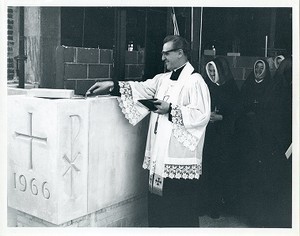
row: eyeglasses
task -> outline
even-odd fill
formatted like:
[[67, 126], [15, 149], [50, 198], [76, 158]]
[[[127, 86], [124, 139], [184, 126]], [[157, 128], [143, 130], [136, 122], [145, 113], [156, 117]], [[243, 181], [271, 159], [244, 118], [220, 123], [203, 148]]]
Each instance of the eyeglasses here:
[[170, 52], [176, 51], [181, 49], [179, 48], [175, 49], [171, 49], [166, 51], [162, 51], [161, 54], [164, 56], [168, 56]]

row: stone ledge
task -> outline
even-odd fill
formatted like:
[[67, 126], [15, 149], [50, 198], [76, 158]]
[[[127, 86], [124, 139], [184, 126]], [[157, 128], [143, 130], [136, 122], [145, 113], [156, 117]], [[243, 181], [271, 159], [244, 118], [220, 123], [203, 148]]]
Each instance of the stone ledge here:
[[145, 227], [148, 225], [147, 212], [147, 195], [143, 194], [144, 195], [135, 196], [97, 211], [59, 225], [54, 224], [41, 219], [21, 211], [17, 211], [17, 227], [96, 227]]

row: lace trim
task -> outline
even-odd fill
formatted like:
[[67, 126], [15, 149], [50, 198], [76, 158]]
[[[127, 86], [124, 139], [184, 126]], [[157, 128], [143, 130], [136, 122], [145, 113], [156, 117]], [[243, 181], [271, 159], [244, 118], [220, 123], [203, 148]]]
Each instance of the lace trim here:
[[[181, 165], [165, 164], [164, 169], [163, 177], [165, 178], [167, 177], [173, 179], [173, 178], [178, 179], [182, 179], [180, 178], [187, 179], [199, 179], [200, 175], [202, 174], [202, 170], [201, 165], [196, 164], [190, 165]], [[150, 167], [150, 157], [145, 157], [143, 164], [143, 169], [148, 169], [154, 171], [155, 165], [155, 161]]]
[[199, 179], [200, 176], [202, 172], [201, 165], [194, 164], [192, 165], [167, 165], [169, 164], [165, 165], [163, 177], [168, 177], [172, 179], [174, 178], [177, 179], [183, 178], [184, 179]]
[[120, 91], [121, 95], [121, 99], [119, 99], [119, 106], [121, 107], [122, 111], [122, 112], [125, 116], [126, 119], [128, 119], [129, 123], [133, 125], [137, 123], [138, 122], [141, 115], [135, 107], [132, 95], [132, 90], [130, 84], [127, 82], [119, 81]]
[[179, 125], [183, 125], [183, 123], [182, 114], [179, 106], [177, 105], [175, 105], [171, 104], [171, 109], [172, 107], [171, 111], [172, 119], [172, 123]]
[[186, 147], [193, 151], [195, 150], [199, 141], [198, 138], [197, 138], [188, 132], [183, 125], [183, 122], [182, 113], [179, 106], [177, 105], [173, 105], [172, 103], [172, 108], [171, 113], [172, 117], [173, 129], [173, 134], [176, 139]]

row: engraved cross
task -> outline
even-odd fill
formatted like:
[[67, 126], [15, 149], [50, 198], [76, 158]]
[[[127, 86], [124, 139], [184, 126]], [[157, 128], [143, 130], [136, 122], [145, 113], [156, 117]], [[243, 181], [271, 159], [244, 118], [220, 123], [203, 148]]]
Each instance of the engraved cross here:
[[71, 125], [71, 130], [70, 128], [71, 133], [70, 138], [71, 136], [71, 141], [70, 150], [71, 148], [70, 160], [66, 154], [64, 154], [63, 159], [68, 163], [68, 167], [64, 173], [63, 176], [65, 176], [69, 171], [70, 173], [70, 181], [71, 199], [73, 196], [73, 170], [77, 172], [78, 172], [81, 170], [74, 164], [76, 160], [81, 154], [80, 152], [77, 152], [76, 155], [73, 154], [75, 145], [74, 144], [76, 140], [78, 137], [80, 130], [80, 120], [78, 115], [70, 115]]
[[47, 142], [47, 138], [40, 137], [36, 136], [33, 135], [33, 114], [29, 112], [30, 119], [29, 126], [29, 134], [25, 134], [18, 132], [15, 131], [16, 137], [20, 137], [20, 136], [24, 138], [29, 138], [30, 142], [30, 156], [29, 165], [29, 169], [33, 169], [33, 160], [32, 156], [33, 150], [33, 146], [32, 144], [34, 139], [39, 141], [46, 142]]

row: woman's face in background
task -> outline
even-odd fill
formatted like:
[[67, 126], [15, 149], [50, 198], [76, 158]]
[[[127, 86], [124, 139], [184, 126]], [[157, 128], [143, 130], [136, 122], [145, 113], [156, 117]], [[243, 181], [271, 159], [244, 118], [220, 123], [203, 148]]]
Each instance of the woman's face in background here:
[[208, 69], [209, 74], [212, 79], [215, 80], [215, 69], [213, 65], [209, 64]]
[[264, 70], [264, 66], [262, 62], [258, 62], [255, 66], [255, 74], [257, 75], [261, 75], [262, 74]]

